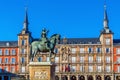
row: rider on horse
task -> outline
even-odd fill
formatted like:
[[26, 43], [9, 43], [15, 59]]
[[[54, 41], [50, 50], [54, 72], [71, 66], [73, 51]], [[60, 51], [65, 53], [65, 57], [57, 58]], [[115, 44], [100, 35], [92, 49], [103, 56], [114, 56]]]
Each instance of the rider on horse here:
[[48, 48], [49, 48], [48, 45], [48, 39], [46, 35], [47, 35], [48, 32], [44, 27], [41, 34], [41, 40], [42, 44]]

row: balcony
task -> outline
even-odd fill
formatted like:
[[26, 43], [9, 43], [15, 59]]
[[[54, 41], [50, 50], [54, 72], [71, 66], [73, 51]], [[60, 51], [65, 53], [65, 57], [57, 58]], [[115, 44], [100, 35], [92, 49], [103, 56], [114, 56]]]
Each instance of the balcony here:
[[113, 63], [119, 65], [120, 63], [119, 61], [117, 61]]

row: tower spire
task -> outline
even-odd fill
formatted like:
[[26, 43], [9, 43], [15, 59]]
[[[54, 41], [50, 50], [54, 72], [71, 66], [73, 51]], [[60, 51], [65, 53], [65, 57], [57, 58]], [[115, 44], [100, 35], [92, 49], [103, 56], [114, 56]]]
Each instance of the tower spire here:
[[23, 26], [24, 24], [24, 30], [27, 31], [28, 31], [28, 23], [29, 25], [28, 20], [28, 15], [27, 6], [25, 9], [25, 16]]
[[108, 19], [106, 6], [106, 2], [105, 0], [104, 7], [104, 29], [108, 29], [109, 27], [108, 26], [109, 20]]

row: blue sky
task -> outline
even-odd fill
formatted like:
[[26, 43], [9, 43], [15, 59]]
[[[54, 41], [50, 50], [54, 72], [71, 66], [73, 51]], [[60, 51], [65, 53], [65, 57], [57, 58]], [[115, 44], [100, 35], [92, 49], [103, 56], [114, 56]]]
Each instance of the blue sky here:
[[[23, 26], [23, 22], [25, 14], [25, 7], [27, 4], [28, 8], [29, 28], [29, 29], [32, 33], [32, 36], [35, 38], [40, 38], [40, 35], [42, 28], [46, 28], [49, 29], [49, 33], [48, 37], [55, 33], [57, 33], [61, 34], [62, 37], [73, 38], [82, 38], [99, 37], [100, 33], [100, 29], [101, 31], [103, 28], [103, 19], [104, 9], [103, 4], [104, 6], [104, 0], [0, 0], [0, 41], [5, 40], [17, 40], [17, 34], [22, 30]], [[109, 21], [109, 25], [110, 29], [114, 32], [114, 38], [120, 38], [120, 0], [107, 0], [106, 2], [107, 6], [107, 10]]]

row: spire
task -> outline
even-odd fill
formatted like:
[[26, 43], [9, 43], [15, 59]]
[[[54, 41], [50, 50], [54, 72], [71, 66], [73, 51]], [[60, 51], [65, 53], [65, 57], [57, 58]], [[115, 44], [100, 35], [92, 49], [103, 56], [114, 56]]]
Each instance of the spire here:
[[27, 8], [25, 8], [25, 16], [23, 26], [24, 24], [24, 30], [27, 31], [28, 31], [28, 23], [29, 25], [28, 20], [28, 15]]
[[106, 7], [106, 3], [105, 1], [104, 8], [104, 29], [108, 29], [109, 28], [108, 25], [109, 22], [108, 19]]

